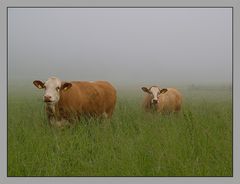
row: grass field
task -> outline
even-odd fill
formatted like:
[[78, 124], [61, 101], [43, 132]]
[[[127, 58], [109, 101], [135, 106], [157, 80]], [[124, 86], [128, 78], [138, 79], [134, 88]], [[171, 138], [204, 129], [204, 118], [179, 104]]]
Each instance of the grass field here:
[[9, 90], [8, 101], [8, 176], [232, 176], [232, 97], [230, 89], [203, 89], [183, 90], [184, 101], [182, 111], [177, 115], [162, 116], [155, 113], [147, 113], [143, 112], [140, 106], [142, 99], [141, 92], [138, 92], [134, 95], [126, 93], [118, 94], [118, 100], [115, 112], [111, 120], [100, 120], [94, 119], [84, 120], [80, 122], [75, 126], [61, 130], [54, 128], [50, 128], [47, 123], [42, 100], [42, 94], [39, 90], [37, 93], [19, 93]]

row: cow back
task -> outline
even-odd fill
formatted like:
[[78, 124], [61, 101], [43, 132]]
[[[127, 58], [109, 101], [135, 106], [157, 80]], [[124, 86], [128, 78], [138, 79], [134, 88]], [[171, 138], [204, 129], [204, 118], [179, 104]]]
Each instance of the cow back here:
[[116, 91], [111, 84], [105, 81], [89, 82], [82, 82], [74, 81], [70, 83], [72, 84], [72, 86], [69, 90], [61, 92], [59, 101], [58, 106], [63, 116], [68, 116], [69, 113], [76, 113], [79, 115], [83, 114], [92, 115], [100, 115], [104, 113], [110, 114], [108, 115], [111, 116], [116, 102]]
[[182, 97], [180, 92], [174, 88], [166, 88], [169, 90], [165, 93], [160, 95], [158, 105], [158, 111], [161, 112], [172, 112], [179, 111], [181, 109]]

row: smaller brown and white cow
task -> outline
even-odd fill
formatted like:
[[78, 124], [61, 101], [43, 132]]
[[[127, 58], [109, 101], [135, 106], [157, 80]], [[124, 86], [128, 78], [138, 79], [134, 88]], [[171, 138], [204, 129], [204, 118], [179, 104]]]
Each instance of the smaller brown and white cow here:
[[156, 86], [151, 86], [150, 88], [142, 87], [142, 90], [147, 93], [146, 94], [143, 104], [144, 109], [147, 111], [156, 110], [157, 112], [164, 113], [176, 112], [180, 111], [182, 102], [182, 96], [180, 92], [177, 89], [173, 88], [165, 88], [161, 89], [160, 87]]
[[111, 117], [113, 113], [115, 107], [116, 101], [116, 91], [114, 87], [110, 83], [106, 81], [94, 81], [96, 82], [78, 81], [66, 82], [62, 81], [58, 78], [54, 77], [50, 77], [46, 82], [44, 82], [37, 80], [33, 81], [33, 84], [39, 89], [45, 89], [43, 100], [46, 105], [46, 111], [48, 119], [51, 125], [62, 126], [69, 123], [73, 119], [79, 118], [83, 115], [90, 116], [98, 116]]

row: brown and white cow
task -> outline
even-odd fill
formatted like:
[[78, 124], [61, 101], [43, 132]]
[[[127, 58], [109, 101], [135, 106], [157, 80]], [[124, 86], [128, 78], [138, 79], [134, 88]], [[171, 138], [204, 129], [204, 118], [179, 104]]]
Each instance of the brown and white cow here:
[[97, 81], [93, 82], [79, 81], [65, 82], [55, 77], [51, 77], [45, 82], [37, 80], [33, 81], [33, 84], [39, 89], [45, 89], [43, 100], [46, 104], [46, 111], [49, 122], [53, 125], [61, 126], [68, 123], [74, 118], [79, 118], [83, 115], [90, 116], [98, 116], [111, 117], [113, 113], [115, 107], [116, 101], [116, 91], [114, 87], [110, 83], [106, 81]]
[[182, 96], [180, 92], [177, 89], [173, 88], [164, 88], [162, 89], [157, 86], [151, 86], [150, 88], [142, 87], [142, 90], [147, 93], [146, 94], [143, 104], [144, 109], [147, 111], [156, 110], [157, 112], [164, 113], [176, 112], [180, 111], [182, 102]]

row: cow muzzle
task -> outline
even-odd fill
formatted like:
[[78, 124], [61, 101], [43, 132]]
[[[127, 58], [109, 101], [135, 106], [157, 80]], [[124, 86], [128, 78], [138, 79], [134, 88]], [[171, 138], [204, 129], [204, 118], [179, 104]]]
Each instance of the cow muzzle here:
[[44, 97], [44, 102], [45, 102], [49, 103], [52, 102], [52, 97], [47, 95], [45, 96]]
[[157, 104], [158, 102], [158, 100], [157, 99], [153, 99], [152, 102], [153, 104]]

